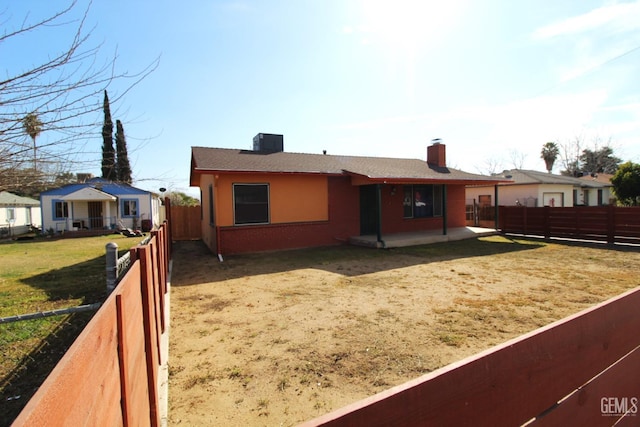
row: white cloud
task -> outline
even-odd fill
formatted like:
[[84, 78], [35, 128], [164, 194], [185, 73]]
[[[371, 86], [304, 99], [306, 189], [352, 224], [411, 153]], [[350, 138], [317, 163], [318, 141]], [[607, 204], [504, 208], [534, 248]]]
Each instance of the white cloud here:
[[532, 38], [540, 40], [553, 38], [561, 36], [578, 34], [597, 29], [606, 28], [613, 32], [626, 32], [640, 27], [640, 1], [629, 3], [616, 3], [603, 6], [581, 15], [573, 17], [539, 28], [533, 32]]
[[[609, 74], [597, 84], [602, 87], [608, 87], [611, 91], [631, 81], [625, 76], [630, 67], [635, 67], [635, 62], [624, 60], [640, 48], [640, 0], [632, 2], [620, 3], [609, 3], [585, 13], [565, 19], [537, 29], [531, 34], [534, 40], [553, 43], [554, 49], [549, 50], [549, 63], [554, 65], [557, 81], [564, 84], [592, 74], [597, 71], [605, 71]], [[580, 84], [594, 84], [594, 80], [589, 81], [582, 79]]]
[[[580, 135], [598, 134], [603, 137], [616, 136], [603, 133], [594, 117], [602, 110], [608, 94], [603, 90], [593, 90], [584, 93], [542, 96], [498, 105], [474, 105], [461, 107], [437, 114], [415, 114], [382, 118], [371, 121], [347, 124], [332, 129], [341, 132], [355, 130], [359, 136], [364, 132], [373, 136], [366, 146], [361, 147], [351, 142], [350, 146], [375, 155], [377, 149], [384, 150], [385, 144], [376, 140], [381, 134], [387, 137], [396, 136], [407, 146], [395, 145], [393, 156], [421, 158], [430, 138], [441, 137], [448, 148], [448, 160], [453, 167], [475, 172], [482, 171], [488, 158], [510, 169], [512, 152], [525, 157], [525, 168], [544, 170], [544, 165], [538, 157], [542, 144], [549, 141], [566, 142]], [[619, 129], [630, 124], [618, 123]]]
[[495, 111], [496, 115], [502, 119], [500, 124], [492, 130], [490, 136], [497, 140], [506, 141], [517, 139], [534, 143], [539, 140], [543, 142], [559, 138], [570, 138], [586, 126], [592, 119], [598, 108], [603, 104], [607, 97], [606, 91], [594, 90], [588, 92], [575, 94], [552, 96], [544, 96], [513, 103], [499, 107]]

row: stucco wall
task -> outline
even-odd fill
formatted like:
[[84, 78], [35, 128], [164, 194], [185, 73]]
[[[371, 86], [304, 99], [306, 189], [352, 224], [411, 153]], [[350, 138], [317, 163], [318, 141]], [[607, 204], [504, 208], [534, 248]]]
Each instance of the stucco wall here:
[[[574, 187], [570, 185], [552, 184], [546, 184], [538, 186], [538, 206], [551, 206], [551, 200], [552, 198], [554, 207], [573, 207], [573, 191]], [[558, 195], [560, 195], [561, 200], [558, 200]]]
[[[31, 225], [40, 226], [41, 220], [41, 212], [40, 207], [10, 206], [0, 206], [0, 230], [0, 237], [11, 235], [14, 236], [26, 233], [29, 233]], [[14, 216], [13, 221], [9, 221], [8, 216], [8, 208], [13, 208], [13, 212]]]
[[[320, 213], [327, 212], [326, 219], [314, 221], [281, 223], [265, 225], [227, 226], [219, 227], [220, 235], [220, 252], [224, 255], [240, 253], [334, 245], [345, 243], [349, 237], [359, 234], [359, 188], [351, 185], [348, 177], [324, 177], [324, 187], [327, 198], [324, 206]], [[207, 244], [212, 249], [216, 244]]]
[[269, 184], [270, 212], [270, 224], [315, 221], [328, 221], [328, 196], [327, 177], [315, 175], [298, 175], [294, 176], [281, 174], [225, 174], [219, 175], [215, 182], [215, 191], [217, 191], [216, 224], [220, 226], [234, 226], [233, 197], [233, 184], [243, 183], [264, 184]]
[[[539, 198], [538, 187], [537, 183], [530, 185], [508, 185], [499, 186], [498, 204], [505, 206], [517, 206], [516, 200], [524, 206], [528, 201], [530, 207], [536, 207], [542, 202]], [[472, 204], [474, 199], [478, 204], [480, 196], [490, 196], [492, 207], [495, 203], [495, 191], [494, 186], [487, 186], [485, 187], [471, 187], [466, 189], [466, 204]], [[536, 200], [538, 200], [538, 205], [536, 205]]]
[[[214, 179], [212, 175], [202, 175], [200, 178], [201, 204], [202, 208], [201, 231], [202, 240], [213, 253], [217, 253], [215, 233], [215, 224], [212, 222], [216, 219], [211, 219], [212, 211], [212, 205], [215, 215], [215, 199], [217, 195], [214, 185]], [[211, 201], [211, 197], [213, 197], [213, 202]]]
[[[360, 187], [353, 184], [351, 178], [344, 176], [339, 177], [291, 175], [233, 175], [202, 175], [200, 182], [203, 209], [202, 232], [203, 240], [212, 252], [226, 255], [239, 253], [333, 245], [347, 242], [350, 237], [360, 235]], [[233, 183], [270, 183], [270, 224], [233, 225]], [[402, 186], [383, 185], [381, 189], [382, 199], [382, 234], [441, 229], [444, 218], [403, 218]], [[447, 185], [447, 219], [449, 228], [465, 226], [465, 189], [463, 185]], [[209, 186], [212, 187], [215, 224], [210, 221]]]
[[[501, 185], [498, 189], [498, 204], [502, 206], [516, 206], [518, 201], [522, 206], [529, 202], [528, 207], [541, 207], [549, 204], [553, 198], [555, 207], [569, 207], [573, 206], [573, 186], [562, 184], [524, 184], [522, 185]], [[466, 189], [466, 197], [467, 203], [471, 204], [474, 198], [477, 202], [480, 195], [491, 195], [491, 205], [495, 204], [494, 193], [494, 186], [489, 187], [471, 187]], [[581, 191], [579, 190], [579, 201], [581, 198]]]

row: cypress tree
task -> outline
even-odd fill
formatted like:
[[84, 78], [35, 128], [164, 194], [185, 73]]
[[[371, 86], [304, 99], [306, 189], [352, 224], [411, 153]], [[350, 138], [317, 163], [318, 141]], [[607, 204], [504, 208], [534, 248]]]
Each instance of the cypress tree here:
[[110, 111], [109, 98], [105, 89], [104, 94], [103, 108], [104, 114], [104, 122], [102, 130], [103, 143], [102, 150], [102, 178], [109, 180], [113, 180], [117, 178], [116, 173], [116, 163], [115, 152], [113, 144], [113, 124]]
[[132, 180], [130, 163], [129, 163], [125, 136], [122, 124], [120, 120], [116, 120], [116, 147], [117, 161], [116, 165], [117, 173], [117, 180], [120, 182], [131, 184]]

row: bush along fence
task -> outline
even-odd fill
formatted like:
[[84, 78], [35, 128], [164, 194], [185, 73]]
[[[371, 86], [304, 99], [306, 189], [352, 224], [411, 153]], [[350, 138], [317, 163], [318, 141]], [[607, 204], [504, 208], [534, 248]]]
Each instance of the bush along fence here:
[[499, 206], [499, 229], [505, 233], [511, 233], [542, 236], [548, 239], [552, 237], [581, 239], [606, 242], [610, 244], [619, 243], [640, 244], [640, 207], [618, 207], [612, 205], [596, 207], [549, 207], [533, 208], [513, 206]]
[[640, 319], [637, 313], [640, 302], [640, 287], [601, 304], [411, 381], [305, 423], [300, 427], [323, 426], [499, 426], [525, 425], [532, 426], [637, 426], [640, 422]]
[[159, 229], [151, 232], [151, 237], [146, 244], [136, 246], [129, 251], [130, 265], [106, 300], [36, 393], [30, 400], [12, 425], [16, 427], [42, 425], [54, 426], [63, 425], [97, 425], [160, 426], [158, 378], [159, 368], [162, 363], [161, 336], [165, 329], [165, 301], [170, 253], [170, 239], [168, 226], [166, 222]]

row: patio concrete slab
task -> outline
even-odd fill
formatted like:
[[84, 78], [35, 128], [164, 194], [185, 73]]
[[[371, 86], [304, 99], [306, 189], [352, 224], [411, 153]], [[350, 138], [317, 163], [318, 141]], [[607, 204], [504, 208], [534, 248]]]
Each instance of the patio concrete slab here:
[[447, 229], [447, 234], [443, 234], [441, 230], [433, 230], [382, 235], [382, 242], [377, 242], [377, 235], [369, 235], [350, 237], [349, 242], [354, 245], [380, 248], [391, 248], [412, 246], [461, 240], [474, 238], [498, 234], [499, 232], [495, 229], [475, 227], [460, 227]]

